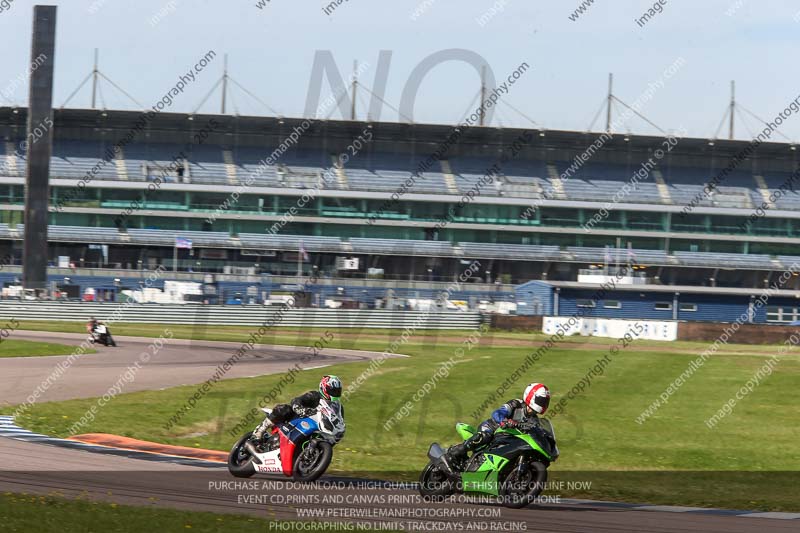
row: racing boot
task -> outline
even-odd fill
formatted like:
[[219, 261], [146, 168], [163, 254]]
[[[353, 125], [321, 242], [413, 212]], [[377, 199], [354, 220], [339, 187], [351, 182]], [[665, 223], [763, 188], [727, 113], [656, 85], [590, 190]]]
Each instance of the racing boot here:
[[253, 437], [256, 441], [261, 442], [263, 438], [266, 433], [273, 425], [272, 421], [267, 416], [262, 423], [257, 427], [253, 433]]
[[463, 461], [467, 459], [468, 443], [470, 441], [465, 441], [459, 444], [451, 446], [440, 459], [443, 465], [452, 473], [456, 473], [461, 470], [455, 466], [464, 462]]

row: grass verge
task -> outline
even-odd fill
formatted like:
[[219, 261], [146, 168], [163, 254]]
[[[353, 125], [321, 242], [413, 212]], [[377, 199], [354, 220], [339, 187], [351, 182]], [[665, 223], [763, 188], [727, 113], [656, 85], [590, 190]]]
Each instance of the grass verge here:
[[[24, 494], [5, 493], [0, 496], [0, 520], [2, 531], [10, 533], [26, 533], [33, 531], [44, 533], [138, 533], [145, 531], [156, 531], [166, 533], [190, 532], [199, 533], [257, 533], [299, 530], [291, 527], [291, 522], [277, 522], [241, 515], [177, 510], [154, 507], [138, 507], [105, 502], [89, 501], [81, 498], [72, 500], [67, 498]], [[326, 531], [349, 531], [343, 524], [339, 529], [335, 524], [327, 524]], [[370, 528], [359, 528], [368, 532]]]
[[[299, 328], [273, 327], [261, 339], [262, 343], [308, 346], [329, 331], [333, 331], [335, 337], [330, 347], [347, 349], [385, 349], [403, 330], [374, 328]], [[184, 339], [242, 342], [257, 328], [252, 326], [182, 325], [169, 325], [175, 338]], [[496, 346], [533, 347], [547, 340], [551, 336], [540, 332], [493, 330], [484, 335], [484, 343]], [[431, 330], [419, 329], [414, 331], [414, 339], [421, 343], [429, 345], [460, 343], [468, 333], [464, 330]], [[650, 340], [638, 340], [636, 346], [675, 353], [700, 353], [711, 343], [684, 341], [669, 342]], [[19, 329], [33, 331], [80, 333], [85, 332], [85, 323], [64, 321], [26, 321], [20, 321]], [[117, 323], [110, 326], [115, 336], [157, 337], [165, 325], [152, 323]], [[597, 349], [613, 341], [609, 339], [576, 335], [562, 339], [559, 344], [577, 349]], [[719, 349], [719, 354], [771, 354], [775, 346], [765, 345], [737, 344], [731, 342]], [[365, 342], [374, 347], [363, 348]]]
[[[9, 339], [0, 342], [0, 358], [21, 357], [31, 357], [61, 355], [68, 355], [74, 352], [75, 347], [61, 344]], [[95, 353], [95, 350], [90, 349], [85, 353]]]

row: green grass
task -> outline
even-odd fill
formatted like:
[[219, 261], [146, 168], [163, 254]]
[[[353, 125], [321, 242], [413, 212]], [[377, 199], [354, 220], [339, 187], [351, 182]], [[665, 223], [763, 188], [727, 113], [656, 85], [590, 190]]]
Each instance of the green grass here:
[[268, 520], [238, 515], [223, 515], [211, 513], [183, 511], [151, 507], [135, 507], [111, 503], [24, 494], [5, 493], [0, 496], [0, 522], [2, 531], [25, 533], [32, 531], [44, 533], [137, 533], [144, 531], [156, 531], [168, 533], [191, 531], [197, 533], [209, 533], [222, 531], [247, 533], [268, 531]]
[[[257, 327], [253, 326], [230, 326], [180, 325], [174, 324], [168, 326], [175, 338], [201, 340], [244, 342]], [[353, 349], [357, 344], [360, 349], [374, 349], [362, 347], [364, 343], [372, 343], [375, 349], [384, 350], [388, 343], [394, 340], [400, 331], [395, 329], [345, 328], [336, 332], [334, 343], [325, 346], [338, 348]], [[260, 340], [261, 344], [311, 345], [330, 328], [271, 328]], [[71, 333], [85, 333], [85, 324], [81, 322], [57, 321], [50, 322], [40, 321], [20, 321], [19, 330]], [[110, 326], [115, 337], [124, 336], [152, 337], [158, 335], [154, 333], [163, 331], [165, 324], [143, 323], [115, 323]], [[419, 336], [452, 336], [463, 337], [464, 330], [416, 330]]]
[[[69, 355], [75, 351], [75, 347], [61, 344], [9, 339], [4, 339], [0, 344], [0, 358], [19, 357], [30, 357], [60, 355]], [[95, 350], [87, 350], [86, 353], [95, 353]]]
[[[21, 494], [5, 493], [0, 496], [0, 530], [9, 533], [26, 533], [33, 531], [44, 533], [140, 533], [144, 531], [156, 531], [160, 533], [184, 533], [188, 531], [195, 533], [217, 533], [221, 531], [228, 533], [262, 533], [272, 531], [294, 531], [285, 521], [279, 529], [268, 520], [241, 515], [175, 510], [156, 507], [138, 507], [79, 499]], [[325, 531], [347, 531], [343, 526], [340, 530], [332, 526]]]
[[[633, 420], [680, 374], [700, 350], [687, 348], [681, 353], [651, 351], [643, 341], [622, 351], [585, 393], [568, 403], [566, 412], [554, 419], [562, 456], [551, 470], [551, 480], [568, 479], [593, 482], [590, 491], [559, 491], [562, 495], [669, 504], [800, 511], [796, 494], [798, 443], [797, 406], [800, 402], [800, 361], [795, 353], [785, 356], [773, 373], [712, 431], [703, 424], [755, 373], [772, 347], [741, 347], [746, 352], [714, 356], [650, 419], [640, 426]], [[432, 440], [451, 445], [458, 440], [452, 424], [457, 421], [478, 422], [467, 418], [532, 350], [523, 346], [498, 346], [503, 339], [515, 338], [514, 334], [485, 335], [480, 346], [471, 349], [427, 397], [413, 405], [410, 415], [388, 433], [382, 424], [430, 378], [443, 361], [451, 357], [459, 343], [433, 342], [431, 337], [415, 336], [399, 350], [412, 358], [389, 359], [347, 402], [348, 433], [335, 452], [331, 472], [384, 478], [415, 479], [426, 461], [426, 451]], [[226, 451], [235, 439], [227, 433], [282, 376], [277, 375], [220, 382], [172, 431], [162, 427], [196, 389], [195, 385], [121, 395], [108, 404], [83, 431], [113, 433], [147, 440]], [[566, 342], [551, 349], [503, 399], [519, 396], [526, 382], [541, 381], [550, 385], [556, 403], [607, 352]], [[95, 401], [90, 399], [36, 405], [20, 419], [20, 425], [45, 434], [67, 436], [67, 430]], [[397, 333], [370, 333], [367, 341], [336, 337], [330, 346], [382, 350]], [[303, 371], [278, 401], [315, 387], [322, 370]], [[325, 368], [351, 383], [370, 363], [351, 363]], [[296, 344], [313, 342], [317, 335], [311, 332]]]
[[[343, 328], [335, 331], [336, 337], [330, 347], [349, 349], [385, 349], [387, 345], [396, 339], [401, 330], [373, 328]], [[243, 342], [255, 328], [251, 326], [169, 325], [175, 338], [186, 339]], [[329, 329], [325, 328], [299, 328], [277, 327], [271, 329], [260, 341], [265, 344], [270, 343], [292, 345], [311, 345]], [[541, 332], [519, 331], [493, 331], [484, 336], [488, 345], [532, 346], [551, 337]], [[85, 322], [55, 321], [36, 321], [26, 320], [20, 322], [19, 330], [73, 333], [85, 331]], [[459, 342], [467, 333], [463, 330], [428, 330], [420, 329], [415, 331], [414, 338], [422, 343], [433, 344]], [[149, 337], [158, 336], [154, 332], [163, 331], [164, 325], [152, 323], [116, 323], [111, 326], [115, 336], [130, 336]], [[640, 340], [636, 344], [641, 347], [653, 347], [662, 350], [669, 346], [671, 352], [701, 353], [711, 342], [679, 341], [670, 343], [652, 340]], [[773, 352], [775, 347], [766, 345], [736, 344], [732, 342], [720, 348], [719, 353], [766, 354]], [[561, 345], [579, 348], [596, 349], [596, 345], [610, 343], [608, 339], [575, 335], [562, 340]]]

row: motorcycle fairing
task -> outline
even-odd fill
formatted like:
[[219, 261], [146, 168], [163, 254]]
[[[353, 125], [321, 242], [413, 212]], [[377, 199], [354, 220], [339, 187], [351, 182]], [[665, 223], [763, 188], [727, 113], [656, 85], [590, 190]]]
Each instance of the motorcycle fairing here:
[[291, 476], [292, 474], [296, 445], [306, 441], [308, 437], [319, 429], [317, 422], [311, 418], [297, 418], [289, 423], [280, 424], [280, 455], [283, 472], [286, 476]]
[[281, 460], [282, 455], [278, 449], [262, 454], [258, 454], [258, 459], [262, 462], [260, 463], [254, 462], [253, 465], [256, 471], [260, 473], [285, 473], [284, 467]]
[[487, 453], [482, 454], [483, 461], [476, 470], [462, 473], [463, 491], [487, 493], [494, 495], [498, 495], [498, 476], [500, 472], [508, 463], [508, 459], [498, 455]]
[[459, 434], [463, 440], [467, 440], [473, 436], [477, 433], [476, 429], [472, 426], [468, 424], [462, 423], [456, 423], [456, 429]]
[[280, 454], [281, 466], [284, 474], [289, 478], [292, 474], [294, 460], [295, 444], [296, 443], [291, 440], [283, 433], [280, 434]]
[[281, 433], [284, 435], [295, 444], [297, 444], [305, 440], [313, 433], [319, 429], [317, 422], [311, 418], [300, 418], [294, 420], [289, 423], [282, 424], [280, 427]]
[[493, 451], [510, 459], [515, 458], [519, 455], [527, 451], [531, 448], [540, 453], [547, 461], [552, 461], [552, 451], [549, 443], [544, 438], [541, 445], [534, 437], [515, 428], [499, 428], [495, 433], [495, 438], [490, 447]]

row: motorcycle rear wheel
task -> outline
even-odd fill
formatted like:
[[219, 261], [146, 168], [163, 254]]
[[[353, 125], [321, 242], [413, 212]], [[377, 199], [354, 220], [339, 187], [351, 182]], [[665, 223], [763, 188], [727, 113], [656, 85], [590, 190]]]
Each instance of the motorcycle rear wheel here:
[[425, 499], [439, 499], [453, 494], [454, 490], [453, 485], [445, 473], [441, 471], [439, 466], [430, 461], [420, 475], [419, 484], [419, 493]]
[[232, 448], [229, 454], [227, 463], [229, 472], [236, 477], [247, 478], [255, 475], [255, 468], [253, 464], [253, 460], [249, 453], [244, 448], [244, 444], [253, 436], [251, 431], [239, 439]]
[[324, 440], [319, 440], [314, 443], [310, 443], [296, 457], [293, 467], [293, 480], [300, 482], [311, 482], [317, 480], [327, 469], [332, 459], [332, 445]]
[[516, 479], [520, 477], [519, 469], [515, 467], [504, 480], [504, 489], [500, 494], [502, 505], [509, 508], [517, 509], [525, 507], [532, 503], [543, 490], [548, 477], [547, 466], [539, 461], [531, 461], [527, 463], [527, 471], [523, 478]]

